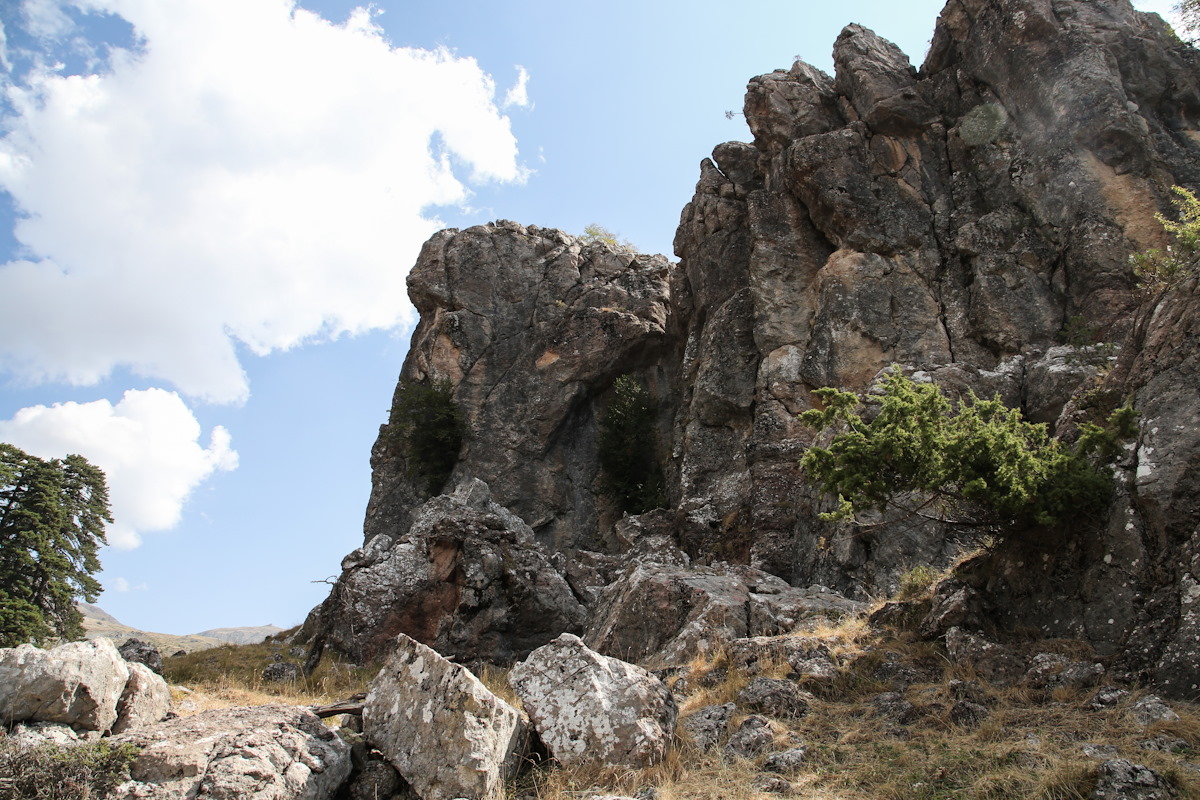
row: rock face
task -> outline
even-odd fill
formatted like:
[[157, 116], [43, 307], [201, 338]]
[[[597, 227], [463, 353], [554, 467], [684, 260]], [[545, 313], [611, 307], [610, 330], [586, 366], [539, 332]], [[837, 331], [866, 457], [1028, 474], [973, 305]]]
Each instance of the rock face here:
[[262, 706], [213, 710], [132, 730], [113, 739], [114, 743], [130, 743], [142, 749], [131, 768], [131, 780], [121, 785], [111, 796], [116, 800], [182, 800], [195, 797], [242, 798], [249, 800], [326, 800], [331, 799], [351, 772], [350, 748], [307, 709], [285, 706]]
[[[1200, 63], [1156, 15], [1136, 12], [1126, 0], [954, 0], [941, 14], [925, 64], [917, 71], [894, 45], [854, 24], [834, 44], [835, 76], [802, 63], [750, 80], [743, 109], [754, 141], [721, 143], [702, 164], [694, 196], [683, 210], [674, 243], [679, 264], [508, 222], [437, 234], [427, 243], [410, 275], [408, 290], [422, 316], [400, 382], [447, 379], [469, 427], [449, 486], [488, 482], [494, 502], [520, 518], [591, 605], [587, 641], [597, 648], [603, 558], [633, 549], [617, 535], [617, 507], [603, 495], [596, 452], [597, 421], [618, 375], [634, 374], [657, 404], [655, 451], [666, 475], [667, 537], [688, 551], [695, 575], [715, 560], [747, 565], [795, 586], [821, 585], [856, 598], [894, 591], [903, 572], [918, 564], [947, 566], [962, 550], [954, 531], [907, 521], [857, 529], [818, 518], [830, 506], [799, 473], [797, 462], [814, 437], [795, 420], [822, 385], [862, 391], [892, 364], [957, 393], [993, 394], [1064, 433], [1110, 400], [1132, 396], [1141, 413], [1141, 433], [1121, 470], [1119, 497], [1086, 534], [1015, 544], [973, 564], [960, 578], [961, 596], [932, 627], [1041, 628], [1047, 635], [1084, 638], [1107, 660], [1123, 653], [1125, 674], [1155, 680], [1173, 694], [1196, 691], [1200, 620], [1199, 503], [1192, 476], [1199, 465], [1194, 286], [1142, 305], [1128, 262], [1130, 253], [1168, 243], [1153, 213], [1167, 209], [1172, 184], [1200, 188]], [[358, 575], [387, 563], [408, 531], [429, 526], [424, 488], [407, 475], [407, 455], [385, 426], [372, 453], [374, 480], [363, 545], [306, 631], [351, 653], [366, 654], [374, 630], [405, 630], [451, 653], [458, 585], [437, 579], [419, 594], [431, 609], [393, 597], [377, 609], [355, 609]], [[576, 628], [573, 614], [561, 614], [510, 654]], [[1094, 389], [1119, 344], [1121, 362]], [[442, 563], [414, 539], [419, 561]]]
[[553, 757], [564, 765], [595, 764], [641, 768], [661, 762], [672, 742], [677, 710], [672, 694], [657, 677], [635, 665], [593, 652], [576, 636], [565, 634], [535, 651], [526, 660], [512, 669], [509, 678], [540, 738]]
[[34, 721], [57, 722], [88, 730], [106, 732], [112, 728], [118, 717], [117, 706], [130, 675], [127, 664], [109, 639], [73, 642], [46, 651], [28, 644], [0, 651], [0, 718], [8, 722]]
[[397, 634], [406, 634], [445, 655], [467, 660], [480, 659], [504, 663], [519, 658], [564, 631], [580, 630], [585, 614], [564, 578], [552, 567], [544, 550], [538, 546], [532, 531], [519, 517], [492, 501], [487, 484], [468, 478], [455, 492], [428, 500], [411, 514], [411, 524], [404, 534], [380, 534], [343, 560], [343, 574], [330, 598], [311, 615], [306, 627], [317, 631], [316, 648], [328, 646], [363, 662], [385, 655], [395, 643]]
[[364, 736], [371, 745], [380, 750], [423, 800], [451, 800], [462, 797], [480, 800], [497, 800], [504, 796], [504, 780], [514, 774], [524, 754], [529, 732], [520, 713], [495, 695], [466, 669], [450, 662], [422, 644], [402, 634], [391, 657], [370, 686], [363, 713]]

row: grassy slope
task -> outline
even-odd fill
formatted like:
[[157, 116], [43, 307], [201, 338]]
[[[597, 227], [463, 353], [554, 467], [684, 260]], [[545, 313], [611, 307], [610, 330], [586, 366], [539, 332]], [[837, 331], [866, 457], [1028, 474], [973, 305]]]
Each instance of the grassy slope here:
[[[1200, 755], [1200, 706], [1172, 701], [1182, 720], [1143, 727], [1131, 719], [1130, 706], [1149, 692], [1137, 689], [1115, 707], [1095, 712], [1087, 704], [1096, 689], [1043, 691], [990, 685], [950, 662], [940, 644], [919, 641], [904, 631], [874, 632], [858, 620], [805, 632], [824, 640], [843, 667], [834, 681], [802, 684], [816, 696], [807, 714], [796, 720], [772, 718], [776, 752], [802, 745], [809, 748], [801, 769], [793, 775], [772, 776], [762, 770], [767, 753], [752, 760], [726, 755], [720, 747], [701, 754], [679, 727], [680, 742], [663, 763], [646, 770], [535, 768], [517, 780], [514, 797], [560, 800], [612, 793], [633, 794], [645, 786], [655, 786], [659, 800], [761, 800], [778, 797], [761, 783], [772, 777], [784, 778], [801, 797], [825, 800], [1083, 800], [1093, 791], [1100, 761], [1084, 753], [1084, 744], [1115, 746], [1121, 758], [1150, 767], [1174, 784], [1181, 798], [1200, 796]], [[166, 660], [166, 678], [187, 691], [176, 690], [177, 709], [184, 714], [219, 706], [282, 702], [304, 705], [328, 704], [365, 690], [378, 667], [352, 667], [326, 659], [312, 678], [280, 683], [263, 682], [261, 669], [277, 660], [300, 663], [303, 654], [282, 641], [270, 640], [258, 645], [221, 647]], [[706, 705], [731, 702], [753, 676], [738, 670], [721, 655], [694, 663], [675, 687], [682, 717]], [[909, 667], [923, 678], [901, 692], [917, 708], [913, 719], [900, 722], [881, 715], [871, 700], [894, 687], [878, 676], [884, 661]], [[955, 699], [950, 680], [974, 680], [990, 715], [976, 727], [955, 726], [949, 718]], [[488, 669], [479, 676], [495, 691], [516, 703], [502, 670]], [[1138, 743], [1157, 736], [1184, 741], [1187, 747], [1178, 752], [1153, 752]], [[756, 675], [786, 677], [788, 664], [759, 664]], [[739, 707], [730, 730], [750, 712]], [[1065, 655], [1077, 644], [1061, 643]], [[1055, 649], [1054, 643], [1042, 643], [1041, 649]]]

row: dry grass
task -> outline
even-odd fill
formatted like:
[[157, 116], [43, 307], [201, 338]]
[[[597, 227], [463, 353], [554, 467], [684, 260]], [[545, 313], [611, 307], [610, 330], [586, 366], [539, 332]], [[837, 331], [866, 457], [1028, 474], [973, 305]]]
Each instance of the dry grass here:
[[[551, 762], [531, 768], [511, 786], [511, 797], [541, 800], [582, 800], [592, 794], [633, 794], [652, 786], [661, 800], [764, 800], [780, 796], [768, 791], [763, 781], [783, 776], [799, 797], [821, 800], [1084, 800], [1093, 790], [1100, 759], [1086, 756], [1083, 745], [1115, 746], [1118, 756], [1151, 768], [1174, 785], [1180, 797], [1200, 797], [1200, 774], [1187, 764], [1200, 762], [1200, 707], [1180, 702], [1170, 703], [1183, 719], [1144, 727], [1134, 722], [1129, 709], [1148, 692], [1138, 690], [1114, 707], [1094, 712], [1087, 703], [1095, 691], [991, 686], [949, 661], [940, 645], [917, 640], [910, 634], [885, 635], [866, 627], [862, 620], [848, 619], [836, 623], [810, 622], [793, 635], [822, 641], [840, 670], [835, 680], [801, 682], [816, 698], [806, 715], [796, 720], [773, 720], [777, 751], [801, 744], [809, 748], [799, 773], [776, 777], [762, 771], [766, 755], [751, 760], [725, 755], [720, 746], [704, 754], [683, 737], [662, 763], [643, 770], [593, 767], [564, 768]], [[264, 683], [260, 671], [277, 656], [299, 662], [283, 643], [267, 642], [261, 645], [219, 648], [166, 660], [168, 681], [188, 687], [191, 693], [177, 692], [177, 706], [192, 713], [208, 708], [281, 702], [303, 705], [327, 704], [363, 690], [377, 669], [341, 665], [328, 658], [312, 677], [291, 683]], [[790, 669], [786, 663], [761, 659], [744, 671], [725, 650], [690, 663], [673, 679], [682, 716], [706, 706], [732, 702], [754, 676], [785, 677]], [[950, 680], [974, 680], [990, 715], [974, 728], [954, 725], [950, 713], [956, 701]], [[912, 718], [901, 722], [881, 716], [871, 701], [880, 693], [895, 689], [886, 673], [890, 668], [918, 678], [901, 693], [916, 708]], [[502, 669], [480, 666], [475, 672], [488, 687], [512, 704], [518, 702]], [[1086, 659], [1076, 642], [1039, 642], [1038, 649]], [[1138, 743], [1159, 737], [1187, 744], [1181, 752], [1145, 750]]]
[[283, 703], [294, 705], [327, 705], [366, 690], [367, 684], [378, 672], [379, 666], [358, 667], [342, 663], [327, 655], [312, 676], [276, 682], [264, 681], [262, 670], [277, 659], [299, 664], [303, 659], [292, 655], [288, 645], [279, 641], [269, 640], [257, 645], [228, 645], [164, 659], [164, 678], [175, 687], [183, 687], [187, 691], [173, 690], [177, 713], [185, 715], [215, 708]]
[[[1200, 797], [1200, 773], [1187, 765], [1200, 761], [1200, 707], [1182, 702], [1170, 703], [1183, 719], [1144, 728], [1134, 721], [1128, 710], [1146, 691], [1134, 692], [1116, 707], [1095, 712], [1087, 705], [1095, 690], [1053, 690], [990, 686], [950, 662], [938, 645], [901, 636], [893, 639], [851, 622], [802, 633], [822, 637], [843, 668], [837, 680], [807, 687], [818, 696], [805, 717], [785, 723], [775, 719], [777, 751], [802, 743], [809, 749], [800, 773], [784, 776], [797, 796], [817, 800], [1085, 800], [1094, 788], [1100, 759], [1085, 755], [1084, 744], [1115, 746], [1118, 757], [1149, 767], [1174, 785], [1181, 797]], [[688, 741], [681, 741], [666, 762], [648, 770], [566, 769], [551, 765], [536, 769], [515, 788], [515, 796], [551, 800], [580, 800], [592, 794], [633, 794], [647, 785], [656, 788], [660, 800], [759, 799], [777, 797], [762, 786], [764, 756], [751, 760], [725, 756], [719, 747], [702, 754]], [[684, 672], [681, 687], [690, 687], [690, 694], [679, 697], [682, 716], [709, 705], [733, 701], [754, 674], [780, 678], [787, 665], [760, 663], [753, 675], [742, 673], [723, 651], [708, 659], [696, 659]], [[899, 722], [880, 715], [870, 700], [893, 687], [873, 674], [884, 663], [899, 664], [930, 679], [904, 688], [902, 694], [915, 708], [914, 719]], [[991, 713], [977, 728], [954, 725], [950, 713], [957, 699], [949, 687], [952, 679], [978, 681], [978, 693]], [[1143, 749], [1138, 743], [1157, 737], [1185, 741], [1188, 748], [1174, 753]], [[1049, 642], [1039, 649], [1084, 657], [1076, 642]]]

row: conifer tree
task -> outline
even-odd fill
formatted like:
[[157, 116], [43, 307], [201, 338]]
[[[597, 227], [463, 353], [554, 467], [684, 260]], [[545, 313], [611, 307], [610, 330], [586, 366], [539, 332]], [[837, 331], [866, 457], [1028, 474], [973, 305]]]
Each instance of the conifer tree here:
[[0, 443], [0, 646], [9, 647], [26, 642], [43, 643], [54, 639], [69, 640], [83, 637], [82, 618], [74, 603], [80, 599], [93, 603], [102, 589], [94, 575], [100, 568], [98, 548], [106, 543], [105, 524], [112, 522], [105, 474], [78, 454], [47, 461], [28, 454], [10, 444]]

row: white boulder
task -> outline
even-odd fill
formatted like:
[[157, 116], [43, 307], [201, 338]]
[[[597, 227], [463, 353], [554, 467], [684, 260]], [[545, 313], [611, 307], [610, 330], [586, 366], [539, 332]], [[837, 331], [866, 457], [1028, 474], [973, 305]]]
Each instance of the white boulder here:
[[678, 710], [669, 689], [657, 678], [640, 667], [592, 651], [576, 635], [564, 634], [534, 652], [510, 672], [509, 681], [520, 697], [534, 727], [551, 754], [563, 764], [597, 763], [634, 767], [648, 766], [663, 759], [671, 743]]
[[34, 721], [60, 722], [82, 729], [104, 732], [110, 730], [117, 719], [117, 705], [129, 677], [129, 667], [109, 639], [66, 643], [51, 650], [45, 650], [26, 644], [10, 649], [0, 649], [0, 718], [7, 722]]
[[143, 663], [128, 662], [129, 678], [117, 706], [118, 717], [112, 729], [114, 734], [145, 725], [155, 723], [165, 718], [170, 709], [170, 690], [164, 679]]
[[363, 713], [363, 733], [368, 742], [383, 753], [423, 800], [452, 800], [457, 797], [478, 800], [498, 800], [504, 796], [504, 782], [520, 765], [528, 738], [528, 728], [520, 712], [488, 690], [472, 673], [405, 635], [398, 636], [395, 650], [370, 686]]

